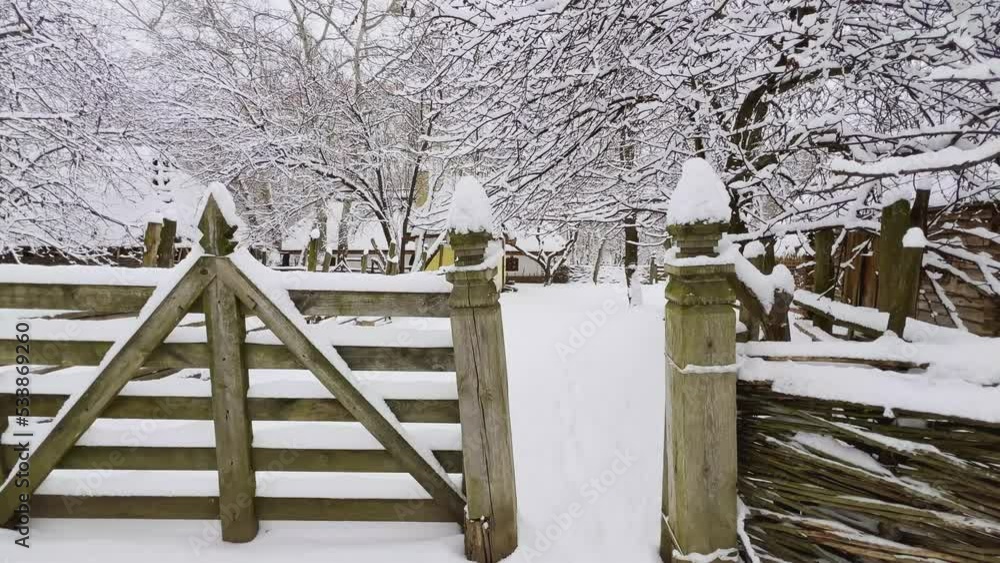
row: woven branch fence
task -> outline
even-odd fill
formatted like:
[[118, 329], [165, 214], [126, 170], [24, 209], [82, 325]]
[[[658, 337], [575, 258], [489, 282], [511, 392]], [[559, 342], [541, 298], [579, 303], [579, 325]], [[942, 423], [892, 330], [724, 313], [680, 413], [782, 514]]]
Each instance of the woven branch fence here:
[[738, 392], [739, 439], [739, 494], [747, 506], [743, 526], [746, 561], [835, 562], [925, 561], [964, 562], [1000, 562], [1000, 424], [901, 410], [889, 412], [880, 407], [788, 395], [773, 391], [768, 383], [740, 381]]

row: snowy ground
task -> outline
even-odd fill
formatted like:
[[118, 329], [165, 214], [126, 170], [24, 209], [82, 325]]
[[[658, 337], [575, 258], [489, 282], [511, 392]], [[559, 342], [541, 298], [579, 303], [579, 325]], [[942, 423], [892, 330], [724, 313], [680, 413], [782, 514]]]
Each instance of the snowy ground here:
[[[664, 390], [663, 307], [662, 286], [645, 286], [645, 306], [628, 310], [623, 289], [616, 286], [569, 285], [546, 288], [522, 284], [519, 292], [502, 296], [506, 336], [519, 503], [521, 549], [511, 558], [511, 562], [655, 562], [658, 537]], [[404, 559], [417, 563], [462, 562], [462, 539], [456, 525], [436, 524], [264, 523], [259, 536], [252, 544], [236, 545], [220, 543], [217, 522], [141, 521], [71, 521], [33, 520], [30, 551], [13, 545], [14, 536], [0, 531], [0, 563], [133, 563], [140, 558], [147, 563], [182, 560], [242, 563], [271, 562], [291, 556], [302, 562], [341, 560], [356, 563], [380, 563]]]

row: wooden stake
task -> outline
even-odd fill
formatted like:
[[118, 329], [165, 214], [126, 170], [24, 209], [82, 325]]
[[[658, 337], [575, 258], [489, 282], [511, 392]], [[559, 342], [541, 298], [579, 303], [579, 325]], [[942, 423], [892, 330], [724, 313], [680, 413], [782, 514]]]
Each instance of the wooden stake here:
[[878, 285], [877, 306], [880, 311], [890, 312], [896, 297], [898, 284], [896, 277], [902, 249], [902, 240], [910, 224], [910, 203], [904, 198], [888, 206], [884, 207], [882, 211], [878, 250]]
[[157, 263], [157, 258], [161, 237], [162, 224], [153, 222], [148, 222], [144, 237], [144, 251], [142, 261], [143, 267], [156, 267]]
[[[675, 551], [687, 556], [717, 554], [716, 558], [703, 561], [722, 561], [737, 554], [737, 467], [736, 390], [734, 297], [728, 280], [734, 273], [733, 264], [676, 266], [668, 262], [665, 269], [669, 277], [666, 293], [667, 386], [662, 510], [661, 559], [671, 561]], [[722, 235], [723, 224], [697, 224], [669, 227], [680, 258], [716, 255], [715, 248]]]
[[317, 271], [320, 240], [319, 238], [310, 238], [307, 248], [306, 263], [306, 269], [311, 272]]
[[171, 268], [174, 264], [174, 249], [177, 227], [176, 221], [165, 219], [161, 231], [159, 245], [157, 251], [157, 267], [162, 268]]
[[896, 280], [896, 294], [889, 311], [889, 319], [887, 328], [898, 336], [903, 337], [907, 317], [914, 316], [922, 269], [923, 248], [901, 247], [901, 257], [896, 265], [897, 273], [893, 276]]
[[[467, 546], [481, 546], [482, 551], [470, 554], [470, 561], [498, 561], [510, 555], [518, 546], [517, 505], [508, 394], [506, 357], [499, 297], [493, 280], [495, 268], [452, 271], [447, 276], [454, 285], [450, 302], [452, 307], [451, 322], [459, 390], [459, 406], [462, 430], [464, 473], [468, 502]], [[492, 236], [485, 232], [465, 234], [450, 233], [449, 242], [454, 250], [457, 268], [474, 267], [483, 263], [486, 247]]]
[[[821, 229], [815, 232], [814, 245], [815, 256], [814, 275], [814, 293], [832, 299], [836, 280], [833, 259], [833, 248], [835, 233], [833, 229]], [[821, 329], [828, 333], [832, 332], [832, 321], [829, 317], [819, 316], [812, 319], [816, 327]]]

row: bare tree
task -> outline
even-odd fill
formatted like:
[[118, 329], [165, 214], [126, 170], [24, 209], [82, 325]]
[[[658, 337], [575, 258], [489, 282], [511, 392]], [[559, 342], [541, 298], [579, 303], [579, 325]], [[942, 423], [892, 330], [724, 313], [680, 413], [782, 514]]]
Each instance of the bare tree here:
[[0, 155], [0, 252], [10, 252], [19, 247], [46, 247], [72, 255], [92, 254], [96, 249], [84, 243], [93, 232], [118, 222], [100, 203], [112, 188], [130, 179], [130, 168], [136, 164], [130, 143], [132, 135], [127, 117], [131, 103], [123, 74], [106, 52], [104, 28], [86, 17], [86, 7], [65, 0], [7, 0], [0, 7]]

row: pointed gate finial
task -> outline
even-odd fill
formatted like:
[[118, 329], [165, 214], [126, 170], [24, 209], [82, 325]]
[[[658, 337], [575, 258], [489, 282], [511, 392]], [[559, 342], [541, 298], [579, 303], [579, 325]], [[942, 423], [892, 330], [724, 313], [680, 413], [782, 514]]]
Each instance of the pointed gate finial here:
[[200, 244], [206, 253], [220, 256], [232, 253], [236, 245], [234, 238], [235, 232], [242, 226], [242, 222], [236, 213], [236, 208], [231, 196], [226, 188], [220, 183], [212, 183], [205, 192], [198, 212], [199, 218], [198, 226], [202, 236], [200, 240]]

